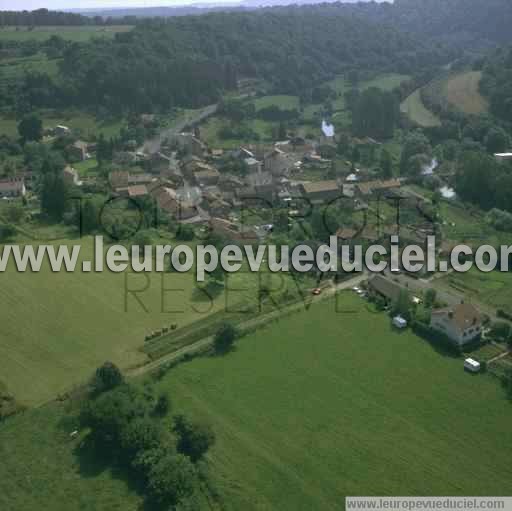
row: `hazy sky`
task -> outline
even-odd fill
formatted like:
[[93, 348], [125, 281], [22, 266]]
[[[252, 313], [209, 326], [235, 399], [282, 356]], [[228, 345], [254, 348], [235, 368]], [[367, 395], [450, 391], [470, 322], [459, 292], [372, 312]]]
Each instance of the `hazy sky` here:
[[[45, 8], [53, 10], [77, 8], [140, 7], [167, 6], [180, 5], [203, 2], [205, 0], [0, 0], [0, 10], [33, 10], [39, 8]], [[236, 0], [221, 0], [222, 3]]]

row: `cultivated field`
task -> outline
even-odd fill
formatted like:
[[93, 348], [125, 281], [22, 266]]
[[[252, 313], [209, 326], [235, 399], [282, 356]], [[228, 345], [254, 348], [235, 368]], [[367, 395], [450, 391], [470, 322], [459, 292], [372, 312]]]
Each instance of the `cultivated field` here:
[[79, 42], [84, 42], [96, 37], [101, 37], [112, 38], [117, 33], [131, 30], [134, 27], [128, 26], [113, 26], [52, 26], [30, 27], [12, 27], [14, 26], [0, 28], [0, 41], [43, 41], [54, 35], [70, 41]]
[[[471, 376], [463, 371], [461, 359], [445, 357], [409, 331], [400, 333], [393, 331], [387, 315], [370, 313], [358, 298], [346, 297], [339, 304], [345, 312], [336, 313], [332, 302], [317, 303], [308, 311], [286, 318], [240, 341], [235, 352], [223, 358], [200, 359], [175, 369], [159, 384], [171, 392], [177, 408], [212, 422], [218, 441], [211, 455], [213, 470], [227, 509], [271, 509], [282, 510], [341, 509], [344, 495], [477, 495], [506, 494], [512, 490], [510, 459], [512, 448], [506, 441], [512, 410], [496, 380], [489, 376]], [[474, 450], [482, 454], [475, 463]]]
[[425, 107], [421, 99], [420, 89], [418, 89], [404, 100], [401, 104], [400, 108], [402, 113], [406, 114], [412, 121], [422, 127], [431, 127], [440, 126], [441, 123], [439, 118]]
[[482, 73], [478, 70], [455, 75], [449, 78], [444, 85], [444, 93], [448, 102], [459, 110], [467, 114], [473, 114], [478, 115], [488, 112], [488, 101], [479, 93], [479, 85]]

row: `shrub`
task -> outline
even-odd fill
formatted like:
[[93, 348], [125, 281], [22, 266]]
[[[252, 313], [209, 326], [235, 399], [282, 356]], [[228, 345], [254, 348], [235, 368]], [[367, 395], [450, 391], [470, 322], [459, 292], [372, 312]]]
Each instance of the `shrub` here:
[[220, 328], [215, 335], [214, 340], [214, 346], [216, 353], [225, 353], [231, 350], [234, 344], [237, 334], [236, 328], [230, 323], [224, 323]]

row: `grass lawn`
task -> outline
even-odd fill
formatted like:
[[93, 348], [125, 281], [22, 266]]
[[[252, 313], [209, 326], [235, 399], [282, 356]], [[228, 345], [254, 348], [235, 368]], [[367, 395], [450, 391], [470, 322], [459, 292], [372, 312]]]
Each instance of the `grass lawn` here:
[[256, 111], [272, 106], [275, 106], [283, 110], [299, 109], [299, 99], [297, 96], [285, 95], [275, 95], [273, 96], [265, 96], [258, 98], [253, 101], [256, 109]]
[[372, 87], [376, 87], [382, 90], [390, 91], [399, 86], [403, 82], [410, 79], [411, 77], [407, 75], [392, 73], [386, 74], [380, 75], [373, 79], [362, 82], [359, 88], [362, 90]]
[[57, 35], [67, 40], [75, 42], [84, 42], [96, 37], [113, 38], [116, 33], [132, 30], [133, 26], [117, 26], [113, 25], [104, 27], [102, 26], [44, 26], [32, 28], [33, 27], [4, 27], [0, 29], [0, 41], [45, 41], [53, 35]]
[[81, 177], [86, 177], [84, 176], [95, 174], [98, 166], [98, 162], [95, 158], [92, 158], [79, 162], [73, 164], [73, 166], [78, 172]]
[[[229, 139], [224, 139], [219, 136], [219, 130], [230, 123], [224, 119], [214, 116], [205, 121], [201, 126], [201, 138], [206, 141], [210, 147], [225, 149], [234, 149], [242, 145], [249, 143], [256, 142], [255, 140]], [[259, 138], [258, 142], [262, 143], [272, 138], [272, 129], [278, 126], [278, 123], [274, 123], [258, 119], [251, 119], [245, 122], [251, 130], [258, 134]]]
[[404, 100], [401, 104], [400, 108], [402, 112], [406, 114], [410, 119], [421, 127], [431, 127], [440, 126], [441, 122], [439, 118], [425, 107], [421, 99], [420, 89], [418, 89]]
[[[512, 417], [512, 406], [505, 400], [501, 387], [489, 376], [471, 376], [463, 371], [461, 359], [445, 357], [409, 331], [398, 333], [392, 329], [387, 315], [370, 313], [359, 298], [344, 295], [340, 304], [355, 313], [335, 313], [333, 302], [316, 303], [310, 310], [283, 319], [241, 340], [235, 352], [222, 358], [198, 359], [175, 369], [158, 384], [171, 392], [176, 408], [211, 422], [217, 434], [217, 443], [210, 457], [226, 509], [271, 509], [282, 510], [341, 509], [344, 495], [475, 495], [508, 494], [512, 489], [510, 460], [512, 448], [503, 438], [508, 438], [508, 424]], [[481, 453], [477, 464], [474, 460], [474, 449]]]

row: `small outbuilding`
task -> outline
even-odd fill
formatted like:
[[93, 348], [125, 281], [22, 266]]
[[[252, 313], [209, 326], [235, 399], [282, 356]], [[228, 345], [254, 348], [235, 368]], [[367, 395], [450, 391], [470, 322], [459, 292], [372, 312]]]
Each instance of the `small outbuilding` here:
[[481, 366], [479, 362], [471, 358], [466, 358], [464, 361], [464, 369], [474, 373], [480, 372]]

